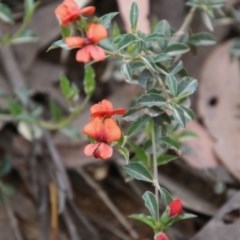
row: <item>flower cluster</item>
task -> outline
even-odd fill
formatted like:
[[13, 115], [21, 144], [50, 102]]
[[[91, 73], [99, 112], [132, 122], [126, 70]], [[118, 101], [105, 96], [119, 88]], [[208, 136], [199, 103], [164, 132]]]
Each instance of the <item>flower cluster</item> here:
[[113, 152], [112, 146], [110, 144], [121, 139], [121, 131], [116, 121], [112, 116], [117, 114], [118, 115], [126, 114], [126, 110], [122, 108], [114, 109], [112, 103], [105, 99], [98, 103], [93, 105], [90, 109], [91, 116], [92, 118], [89, 123], [86, 124], [83, 131], [86, 135], [94, 139], [96, 141], [87, 145], [84, 150], [85, 155], [90, 156], [94, 156], [95, 158], [99, 158], [104, 160], [110, 158]]
[[[106, 38], [108, 34], [106, 28], [102, 24], [98, 23], [94, 23], [90, 22], [86, 28], [87, 29], [81, 29], [81, 36], [69, 36], [64, 39], [66, 45], [70, 48], [79, 48], [76, 54], [76, 60], [79, 62], [87, 63], [91, 61], [101, 61], [105, 59], [106, 55], [103, 49], [97, 45], [100, 41]], [[63, 3], [58, 6], [55, 11], [56, 16], [59, 21], [61, 26], [65, 27], [69, 25], [70, 23], [74, 23], [78, 21], [82, 21], [81, 20], [82, 15], [89, 16], [95, 13], [95, 7], [91, 6], [80, 9], [77, 4], [74, 0], [64, 0]]]

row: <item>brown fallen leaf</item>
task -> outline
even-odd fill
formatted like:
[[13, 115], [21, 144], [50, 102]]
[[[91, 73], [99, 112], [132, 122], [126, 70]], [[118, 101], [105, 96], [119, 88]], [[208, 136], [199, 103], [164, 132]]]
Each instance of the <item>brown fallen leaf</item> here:
[[240, 101], [239, 88], [240, 90], [240, 76], [239, 61], [230, 58], [230, 49], [235, 41], [231, 40], [216, 47], [207, 60], [202, 71], [202, 75], [199, 88], [198, 110], [199, 114], [208, 130], [215, 141], [214, 148], [221, 161], [236, 179], [240, 180], [240, 162], [238, 161], [240, 158], [240, 123], [239, 119]]
[[192, 167], [200, 169], [213, 168], [218, 166], [219, 164], [213, 150], [213, 147], [214, 143], [212, 139], [207, 132], [205, 128], [200, 125], [197, 121], [191, 121], [186, 125], [186, 130], [190, 131], [197, 135], [196, 139], [193, 139], [188, 141], [184, 143], [184, 147], [187, 148], [187, 152], [183, 154], [183, 159]]

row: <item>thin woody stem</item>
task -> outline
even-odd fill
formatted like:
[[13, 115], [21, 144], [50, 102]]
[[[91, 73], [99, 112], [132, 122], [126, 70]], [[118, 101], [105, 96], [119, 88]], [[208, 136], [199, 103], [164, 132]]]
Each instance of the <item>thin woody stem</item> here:
[[154, 122], [152, 122], [151, 131], [152, 148], [153, 154], [153, 182], [155, 190], [155, 197], [158, 205], [159, 207], [159, 194], [158, 190], [159, 192], [158, 175], [158, 171], [157, 156], [156, 141], [156, 137], [154, 125]]
[[187, 30], [192, 21], [193, 18], [196, 11], [196, 7], [192, 7], [185, 19], [183, 23], [177, 32], [173, 35], [172, 40], [172, 41], [177, 42], [178, 42], [185, 33]]

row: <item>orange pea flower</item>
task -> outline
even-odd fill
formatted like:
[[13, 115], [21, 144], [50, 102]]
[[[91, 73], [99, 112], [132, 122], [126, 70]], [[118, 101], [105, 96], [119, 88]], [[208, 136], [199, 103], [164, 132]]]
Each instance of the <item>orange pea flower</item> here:
[[77, 19], [82, 15], [92, 15], [95, 11], [95, 7], [91, 6], [81, 9], [78, 7], [77, 3], [73, 0], [64, 0], [63, 3], [58, 6], [55, 10], [55, 14], [59, 21], [61, 25], [62, 26], [66, 26]]
[[114, 119], [112, 118], [107, 118], [103, 119], [99, 117], [96, 117], [91, 120], [84, 128], [83, 133], [93, 138], [98, 142], [96, 143], [92, 143], [87, 145], [84, 150], [85, 155], [89, 156], [93, 155], [94, 157], [99, 158], [104, 160], [109, 158], [112, 156], [113, 150], [111, 146], [109, 144], [112, 142], [120, 140], [121, 136], [121, 131], [118, 125]]
[[122, 108], [115, 109], [113, 108], [113, 104], [109, 101], [105, 99], [100, 102], [96, 104], [95, 104], [90, 108], [91, 116], [92, 117], [108, 117], [114, 115], [122, 115], [126, 113], [127, 112], [126, 109]]
[[85, 134], [93, 138], [97, 141], [100, 142], [109, 143], [120, 140], [121, 138], [121, 131], [116, 121], [112, 118], [107, 118], [103, 119], [99, 117], [95, 117], [97, 118], [94, 118], [85, 126], [83, 130], [84, 134]]
[[101, 61], [105, 59], [106, 55], [104, 51], [101, 47], [95, 45], [102, 40], [107, 37], [107, 31], [105, 27], [101, 24], [99, 24], [91, 23], [88, 27], [86, 34], [86, 38], [75, 36], [68, 37], [65, 39], [65, 43], [71, 48], [82, 48], [77, 52], [76, 57], [77, 61], [86, 63], [93, 60], [94, 61]]

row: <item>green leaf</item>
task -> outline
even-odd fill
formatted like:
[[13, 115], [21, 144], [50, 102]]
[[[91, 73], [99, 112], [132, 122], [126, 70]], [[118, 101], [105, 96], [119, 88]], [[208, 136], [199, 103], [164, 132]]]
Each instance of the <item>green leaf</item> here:
[[132, 124], [128, 131], [127, 135], [129, 135], [129, 136], [137, 132], [137, 131], [142, 129], [145, 125], [145, 124], [149, 119], [150, 118], [146, 115], [144, 115], [142, 116], [132, 123]]
[[76, 96], [78, 95], [78, 89], [75, 84], [71, 83], [68, 78], [64, 75], [61, 75], [60, 78], [60, 88], [65, 98], [69, 100], [71, 99], [71, 100]]
[[142, 106], [145, 107], [162, 107], [166, 105], [166, 101], [164, 97], [160, 94], [156, 93], [149, 93], [141, 97], [139, 98], [141, 99], [138, 99], [137, 103]]
[[180, 148], [180, 144], [177, 140], [172, 138], [173, 137], [165, 136], [160, 139], [161, 141], [162, 142], [166, 144], [167, 144], [168, 148], [176, 150], [179, 150]]
[[153, 76], [152, 75], [150, 71], [146, 69], [144, 69], [140, 74], [139, 79], [138, 79], [140, 87], [141, 87], [146, 90], [150, 87], [148, 86], [151, 85]]
[[151, 71], [156, 73], [157, 72], [156, 68], [157, 69], [156, 65], [153, 59], [149, 56], [140, 56], [141, 60], [145, 63], [146, 67]]
[[83, 83], [84, 87], [84, 91], [86, 94], [86, 95], [90, 96], [92, 95], [94, 91], [96, 86], [95, 73], [95, 72], [92, 66], [87, 66], [85, 70], [84, 78]]
[[121, 72], [125, 75], [127, 79], [124, 79], [128, 82], [131, 82], [132, 80], [132, 74], [131, 69], [129, 65], [130, 64], [125, 63], [123, 64], [122, 64], [121, 68]]
[[167, 75], [165, 79], [166, 85], [167, 85], [170, 92], [172, 96], [175, 96], [173, 97], [177, 96], [178, 84], [178, 80], [174, 75], [170, 74], [168, 75]]
[[61, 34], [63, 38], [66, 38], [72, 35], [72, 31], [70, 25], [66, 25], [68, 26], [61, 26]]
[[149, 226], [150, 228], [155, 229], [156, 225], [156, 221], [150, 216], [143, 214], [134, 214], [130, 215], [130, 218], [132, 218], [141, 222]]
[[188, 121], [193, 119], [194, 118], [194, 114], [191, 109], [188, 108], [182, 105], [174, 105], [172, 109], [173, 111], [173, 116], [177, 122], [181, 127], [185, 127], [185, 126]]
[[152, 182], [152, 178], [151, 174], [147, 168], [141, 163], [138, 163], [134, 162], [129, 164], [125, 166], [124, 167], [125, 171], [133, 178], [139, 180], [147, 182]]
[[12, 44], [19, 44], [26, 43], [37, 42], [38, 40], [37, 36], [31, 31], [29, 30], [25, 30], [27, 31], [24, 31], [20, 34], [17, 36], [12, 38], [11, 41]]
[[144, 165], [148, 164], [149, 158], [149, 157], [145, 150], [137, 144], [131, 141], [129, 141], [130, 146], [133, 148], [135, 155], [138, 161], [143, 163]]
[[62, 109], [58, 106], [54, 100], [50, 99], [49, 104], [49, 105], [51, 116], [54, 121], [57, 121], [61, 120], [61, 119], [63, 115]]
[[174, 222], [176, 222], [189, 219], [190, 219], [198, 217], [194, 214], [186, 213], [184, 213], [180, 215], [174, 219]]
[[137, 27], [137, 25], [139, 14], [139, 10], [137, 5], [136, 2], [133, 2], [131, 6], [130, 15], [130, 20], [132, 32], [135, 32]]
[[99, 42], [99, 46], [100, 46], [106, 50], [111, 51], [115, 51], [114, 47], [112, 43], [109, 38], [107, 38]]
[[153, 61], [156, 63], [168, 61], [172, 60], [172, 57], [165, 53], [161, 53], [159, 54], [158, 54], [153, 57]]
[[183, 62], [182, 61], [178, 61], [177, 64], [173, 65], [173, 66], [170, 72], [171, 72], [172, 75], [175, 75], [180, 72], [183, 68]]
[[203, 12], [201, 13], [203, 14], [201, 14], [203, 22], [209, 31], [213, 31], [214, 30], [213, 23], [211, 18], [207, 13]]
[[60, 39], [62, 40], [58, 40], [52, 43], [48, 49], [46, 50], [47, 52], [54, 49], [58, 48], [62, 48], [65, 49], [70, 50], [70, 49], [64, 41], [65, 40]]
[[146, 36], [145, 41], [159, 41], [159, 39], [163, 39], [167, 40], [163, 34], [156, 32], [152, 33], [151, 33]]
[[107, 14], [106, 14], [100, 17], [99, 20], [100, 23], [106, 27], [104, 28], [109, 28], [111, 25], [112, 21], [115, 16], [119, 14], [118, 12], [112, 12]]
[[185, 131], [181, 131], [178, 135], [178, 140], [181, 142], [183, 142], [196, 139], [197, 137], [198, 139], [198, 135], [195, 133], [191, 131], [183, 130]]
[[186, 77], [182, 78], [180, 82], [179, 81], [177, 96], [178, 99], [182, 99], [187, 97], [187, 96], [191, 95], [196, 91], [198, 84], [197, 80], [191, 77]]
[[169, 39], [171, 36], [171, 27], [169, 23], [167, 23], [169, 22], [165, 20], [161, 20], [156, 26], [156, 29], [155, 27], [154, 32], [158, 32], [162, 35], [165, 36], [166, 39]]
[[159, 218], [159, 207], [155, 196], [152, 192], [148, 191], [146, 192], [145, 192], [142, 198], [143, 198], [144, 202], [146, 207], [149, 211], [154, 220], [156, 220], [156, 222]]
[[200, 32], [202, 33], [197, 33], [190, 36], [189, 41], [190, 44], [197, 46], [207, 46], [216, 44], [216, 41], [212, 35], [206, 32]]
[[167, 47], [166, 52], [171, 56], [176, 56], [181, 55], [189, 51], [190, 50], [188, 46], [182, 43], [172, 43]]
[[162, 200], [164, 205], [166, 206], [170, 205], [168, 204], [173, 201], [173, 197], [172, 196], [164, 187], [160, 187], [159, 190], [161, 197]]
[[14, 20], [12, 12], [10, 8], [6, 5], [2, 3], [0, 3], [0, 20], [2, 20], [4, 22], [12, 24], [14, 23]]
[[23, 107], [20, 103], [15, 100], [11, 99], [13, 100], [9, 100], [8, 103], [8, 108], [10, 112], [13, 116], [18, 116], [24, 112], [24, 108]]
[[125, 159], [128, 164], [129, 161], [129, 154], [130, 156], [128, 148], [124, 147], [119, 147], [121, 148], [118, 148], [119, 151]]
[[118, 51], [122, 50], [126, 48], [130, 45], [135, 41], [136, 41], [136, 37], [132, 34], [124, 34], [121, 38], [118, 44], [117, 45], [117, 51]]
[[160, 156], [157, 158], [158, 165], [163, 165], [167, 164], [172, 161], [178, 158], [176, 155], [166, 154], [164, 154]]
[[24, 10], [25, 12], [23, 22], [26, 27], [27, 25], [31, 20], [35, 11], [39, 4], [38, 0], [36, 3], [34, 0], [25, 0], [24, 3]]

